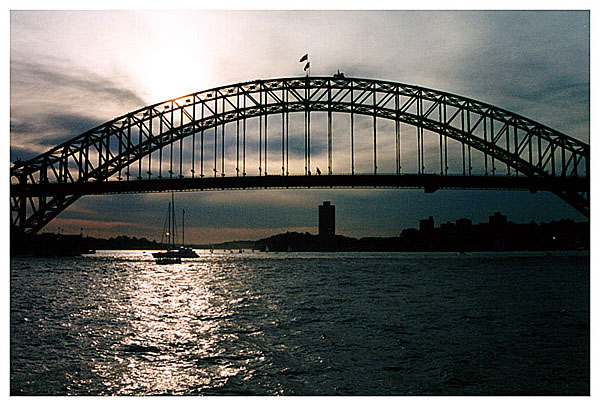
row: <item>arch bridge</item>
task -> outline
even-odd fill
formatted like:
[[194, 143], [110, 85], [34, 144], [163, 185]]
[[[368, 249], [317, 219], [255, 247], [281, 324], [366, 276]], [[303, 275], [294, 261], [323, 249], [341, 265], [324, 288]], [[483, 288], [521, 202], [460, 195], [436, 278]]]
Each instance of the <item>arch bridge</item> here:
[[81, 196], [94, 194], [196, 190], [266, 188], [366, 187], [423, 188], [428, 193], [440, 188], [481, 189], [517, 189], [534, 191], [551, 191], [589, 218], [589, 145], [532, 120], [491, 105], [453, 94], [417, 86], [381, 80], [334, 77], [295, 77], [252, 81], [209, 89], [145, 107], [116, 118], [69, 140], [34, 158], [12, 163], [10, 197], [12, 226], [25, 233], [36, 233]]

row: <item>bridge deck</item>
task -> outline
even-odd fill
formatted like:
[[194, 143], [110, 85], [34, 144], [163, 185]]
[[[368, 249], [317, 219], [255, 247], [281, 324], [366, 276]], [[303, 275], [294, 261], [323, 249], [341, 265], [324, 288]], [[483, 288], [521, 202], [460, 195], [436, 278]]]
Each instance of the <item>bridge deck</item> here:
[[168, 178], [144, 180], [89, 182], [34, 184], [21, 185], [17, 184], [11, 185], [11, 194], [31, 196], [75, 196], [109, 194], [179, 191], [241, 189], [297, 188], [422, 188], [428, 193], [441, 189], [489, 189], [543, 191], [566, 190], [582, 192], [589, 190], [587, 178], [540, 178], [497, 176], [450, 176], [428, 175], [389, 175], [345, 174], [341, 175], [286, 176], [278, 175], [256, 176], [187, 178]]

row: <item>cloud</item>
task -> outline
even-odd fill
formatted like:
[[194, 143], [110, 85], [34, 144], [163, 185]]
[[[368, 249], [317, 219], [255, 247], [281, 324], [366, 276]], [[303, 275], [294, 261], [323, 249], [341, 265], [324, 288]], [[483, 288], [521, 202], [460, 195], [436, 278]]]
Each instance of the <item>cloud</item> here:
[[[78, 66], [61, 66], [65, 63], [25, 62], [18, 57], [11, 60], [11, 74], [13, 82], [19, 88], [37, 89], [47, 93], [60, 88], [65, 95], [82, 99], [93, 94], [100, 99], [116, 99], [128, 103], [143, 104], [143, 100], [133, 91], [123, 87], [123, 83], [116, 83], [113, 79], [109, 79], [93, 73]], [[52, 100], [61, 100], [61, 95], [54, 94]], [[65, 70], [58, 70], [60, 68]]]
[[[59, 217], [44, 229], [47, 232], [56, 232], [60, 227], [61, 233], [70, 234], [81, 234], [97, 237], [106, 238], [118, 235], [122, 235], [125, 231], [128, 236], [142, 237], [154, 234], [155, 229], [143, 224], [139, 225], [132, 222], [128, 222], [112, 221], [108, 219], [98, 220], [92, 220], [76, 218], [61, 218]], [[148, 238], [152, 240], [157, 238]]]
[[[55, 146], [67, 141], [80, 134], [90, 129], [95, 127], [99, 124], [98, 120], [88, 116], [82, 116], [78, 114], [46, 114], [36, 120], [24, 120], [17, 117], [11, 117], [11, 155], [27, 159], [32, 156], [43, 153]], [[40, 134], [45, 134], [45, 137], [39, 137]]]
[[64, 62], [56, 61], [24, 62], [21, 56], [16, 56], [11, 61], [11, 151], [13, 160], [18, 156], [22, 159], [27, 159], [41, 153], [62, 142], [72, 138], [102, 123], [125, 113], [124, 108], [132, 109], [144, 106], [144, 101], [133, 91], [113, 79], [96, 75], [78, 66], [64, 67]]
[[445, 73], [457, 80], [456, 87], [461, 88], [465, 95], [497, 106], [522, 115], [589, 143], [589, 59], [590, 55], [589, 40], [589, 12], [581, 11], [543, 12], [527, 12], [508, 11], [504, 12], [477, 12], [483, 26], [488, 28], [480, 32], [481, 46], [468, 50], [460, 62], [445, 69]]

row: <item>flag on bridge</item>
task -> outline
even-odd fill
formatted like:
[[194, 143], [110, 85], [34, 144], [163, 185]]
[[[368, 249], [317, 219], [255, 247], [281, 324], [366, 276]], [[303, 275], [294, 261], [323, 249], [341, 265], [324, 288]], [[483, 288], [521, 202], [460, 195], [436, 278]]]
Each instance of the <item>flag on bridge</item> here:
[[310, 67], [310, 62], [307, 62], [304, 68], [304, 71], [307, 71]]
[[308, 60], [308, 53], [306, 54], [300, 58], [299, 63], [303, 62], [304, 61]]

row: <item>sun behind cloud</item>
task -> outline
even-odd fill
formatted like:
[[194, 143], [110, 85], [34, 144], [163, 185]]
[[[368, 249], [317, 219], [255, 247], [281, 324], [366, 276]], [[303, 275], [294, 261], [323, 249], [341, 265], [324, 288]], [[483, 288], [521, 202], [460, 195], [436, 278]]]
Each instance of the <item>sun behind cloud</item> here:
[[210, 85], [213, 79], [214, 51], [212, 36], [214, 35], [214, 25], [210, 20], [177, 13], [166, 16], [154, 12], [148, 14], [148, 18], [144, 20], [144, 29], [146, 36], [143, 44], [135, 50], [135, 57], [129, 62], [129, 69], [150, 103], [157, 103], [189, 94], [201, 90]]

